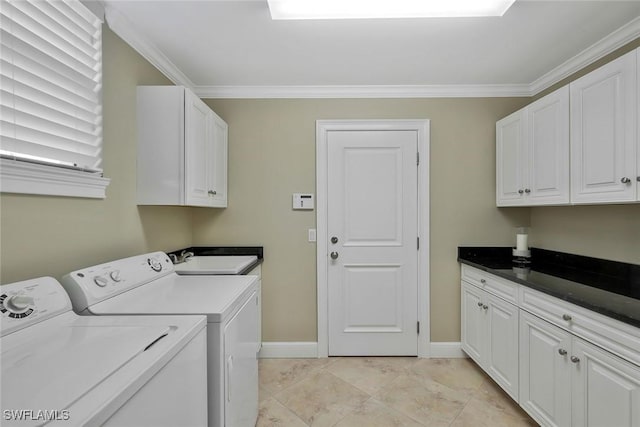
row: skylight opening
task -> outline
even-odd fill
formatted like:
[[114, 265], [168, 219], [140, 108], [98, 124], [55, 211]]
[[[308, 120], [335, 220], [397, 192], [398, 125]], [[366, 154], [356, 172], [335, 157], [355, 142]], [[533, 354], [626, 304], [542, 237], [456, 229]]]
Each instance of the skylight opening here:
[[369, 19], [402, 18], [449, 17], [465, 17], [502, 16], [516, 0], [268, 0], [271, 15], [273, 20], [336, 19]]

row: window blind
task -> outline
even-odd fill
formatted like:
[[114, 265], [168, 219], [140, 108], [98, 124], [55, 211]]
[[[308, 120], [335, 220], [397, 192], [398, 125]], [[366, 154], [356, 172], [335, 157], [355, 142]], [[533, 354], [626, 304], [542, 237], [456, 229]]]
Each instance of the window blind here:
[[100, 173], [102, 160], [102, 58], [101, 21], [77, 0], [3, 0], [0, 6], [0, 155], [4, 158], [42, 163]]

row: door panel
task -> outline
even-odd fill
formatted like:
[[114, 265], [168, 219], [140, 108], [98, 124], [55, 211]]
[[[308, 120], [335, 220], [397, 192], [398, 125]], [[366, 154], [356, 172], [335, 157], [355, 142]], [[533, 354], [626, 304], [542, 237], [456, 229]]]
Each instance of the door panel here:
[[514, 400], [518, 401], [518, 368], [519, 364], [518, 351], [518, 324], [519, 312], [518, 307], [486, 293], [485, 299], [488, 306], [487, 328], [488, 332], [488, 342], [486, 369], [490, 375]]
[[[634, 51], [615, 60], [593, 72], [571, 83], [571, 133], [572, 203], [631, 201], [636, 199], [636, 182], [632, 179], [635, 175], [635, 130], [637, 119], [635, 57]], [[623, 183], [622, 178], [629, 178], [629, 183]]]
[[569, 368], [571, 351], [571, 337], [569, 333], [530, 314], [520, 310], [520, 382], [519, 403], [535, 420], [544, 425], [553, 426], [571, 426], [571, 372]]
[[328, 135], [328, 236], [338, 238], [337, 243], [329, 243], [328, 250], [336, 254], [337, 259], [329, 258], [328, 281], [329, 355], [417, 355], [417, 168], [416, 161], [418, 136], [416, 131], [359, 131], [331, 131]]
[[206, 206], [210, 204], [209, 193], [209, 173], [212, 151], [209, 138], [209, 119], [210, 109], [196, 96], [186, 90], [185, 97], [185, 169], [186, 173], [185, 180], [185, 203], [189, 205]]
[[511, 206], [524, 204], [524, 178], [527, 174], [525, 134], [527, 116], [522, 111], [518, 111], [496, 123], [496, 159], [497, 167], [496, 198], [497, 206]]
[[530, 204], [558, 204], [569, 203], [569, 87], [564, 87], [530, 105], [527, 110], [528, 114], [529, 135], [528, 139], [529, 149], [530, 173], [528, 181]]
[[462, 348], [473, 360], [481, 366], [484, 366], [486, 335], [487, 335], [485, 317], [483, 308], [483, 291], [474, 286], [462, 281], [462, 308], [462, 331], [461, 329]]
[[574, 339], [573, 355], [579, 358], [579, 362], [572, 364], [574, 369], [573, 391], [572, 395], [573, 401], [573, 426], [597, 427], [602, 426], [640, 426], [640, 368], [618, 358], [578, 338]]

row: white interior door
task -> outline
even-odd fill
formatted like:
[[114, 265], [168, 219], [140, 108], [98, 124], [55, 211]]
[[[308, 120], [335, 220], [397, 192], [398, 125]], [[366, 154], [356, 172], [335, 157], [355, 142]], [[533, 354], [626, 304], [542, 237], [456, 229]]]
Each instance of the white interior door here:
[[415, 130], [336, 130], [329, 133], [327, 138], [328, 160], [327, 200], [328, 206], [327, 228], [328, 234], [328, 311], [329, 355], [417, 355], [418, 255], [418, 174], [417, 170], [418, 134]]

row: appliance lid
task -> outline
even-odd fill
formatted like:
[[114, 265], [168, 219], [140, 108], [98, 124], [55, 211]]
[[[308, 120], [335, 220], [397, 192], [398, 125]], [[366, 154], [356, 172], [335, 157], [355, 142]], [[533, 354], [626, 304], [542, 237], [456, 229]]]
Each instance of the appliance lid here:
[[257, 276], [180, 276], [173, 273], [169, 275], [89, 307], [91, 313], [99, 315], [117, 315], [181, 314], [185, 315], [194, 314], [206, 315], [209, 322], [220, 322], [235, 311], [257, 287]]
[[[17, 334], [9, 339], [3, 339], [2, 364], [3, 399], [2, 410], [37, 410], [60, 411], [68, 407], [125, 365], [143, 353], [148, 346], [171, 332], [171, 326], [102, 326], [98, 327], [71, 325], [56, 329], [48, 328], [36, 337], [31, 336], [23, 337]], [[21, 421], [20, 425], [30, 426], [41, 424], [43, 420]]]
[[252, 264], [257, 262], [257, 256], [228, 256], [197, 256], [189, 258], [184, 262], [174, 265], [174, 270], [177, 274], [184, 275], [237, 275]]

